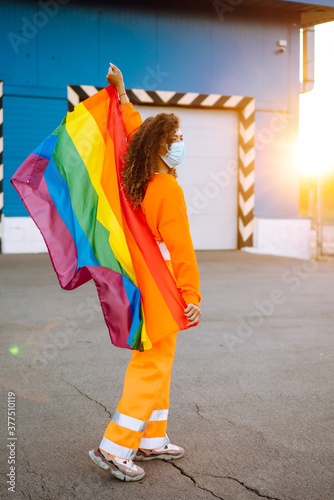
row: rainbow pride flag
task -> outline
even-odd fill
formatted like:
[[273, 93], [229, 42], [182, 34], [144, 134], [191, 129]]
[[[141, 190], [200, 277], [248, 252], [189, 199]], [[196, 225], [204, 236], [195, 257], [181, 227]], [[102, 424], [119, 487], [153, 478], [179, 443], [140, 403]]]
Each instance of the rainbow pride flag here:
[[127, 139], [119, 106], [117, 91], [113, 86], [108, 86], [76, 106], [73, 111], [65, 116], [61, 124], [29, 155], [10, 180], [44, 238], [61, 287], [67, 290], [72, 290], [92, 279], [95, 283], [111, 341], [117, 347], [141, 350], [147, 349], [170, 333], [188, 328], [184, 310], [186, 305], [166, 264], [141, 209], [134, 210], [126, 198], [120, 183], [123, 158], [127, 148]]

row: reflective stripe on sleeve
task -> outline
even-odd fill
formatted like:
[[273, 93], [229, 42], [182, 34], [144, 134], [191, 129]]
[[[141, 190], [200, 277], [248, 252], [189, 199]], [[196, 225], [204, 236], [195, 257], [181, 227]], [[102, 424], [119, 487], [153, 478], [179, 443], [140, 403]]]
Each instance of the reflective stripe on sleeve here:
[[169, 260], [171, 259], [170, 254], [165, 243], [163, 242], [164, 241], [160, 242], [156, 240], [159, 247], [161, 253], [164, 259], [165, 260]]

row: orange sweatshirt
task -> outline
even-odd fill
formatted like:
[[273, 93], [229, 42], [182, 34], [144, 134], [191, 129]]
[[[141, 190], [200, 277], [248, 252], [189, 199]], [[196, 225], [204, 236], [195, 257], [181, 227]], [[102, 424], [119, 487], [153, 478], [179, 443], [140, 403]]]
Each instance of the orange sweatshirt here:
[[[192, 303], [198, 306], [201, 299], [199, 288], [200, 282], [198, 268], [190, 231], [186, 205], [183, 192], [175, 177], [169, 174], [158, 173], [147, 183], [145, 194], [141, 204], [143, 213], [156, 241], [164, 242], [170, 254], [170, 260], [165, 261], [175, 279], [177, 287], [187, 304]], [[120, 107], [128, 140], [132, 138], [135, 132], [139, 129], [142, 122], [139, 112], [134, 110], [132, 103], [123, 103]]]

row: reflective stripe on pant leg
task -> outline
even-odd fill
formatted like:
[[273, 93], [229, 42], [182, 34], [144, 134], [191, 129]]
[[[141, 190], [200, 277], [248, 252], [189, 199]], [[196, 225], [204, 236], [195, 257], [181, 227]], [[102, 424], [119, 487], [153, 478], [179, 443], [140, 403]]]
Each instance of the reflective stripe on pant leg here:
[[149, 421], [154, 421], [167, 420], [168, 418], [168, 409], [163, 409], [165, 410], [154, 410], [151, 415], [149, 419]]
[[116, 410], [113, 417], [112, 421], [117, 424], [121, 426], [134, 431], [141, 432], [145, 431], [147, 424], [147, 422], [142, 420], [131, 417], [120, 413]]
[[166, 436], [162, 437], [148, 438], [142, 438], [140, 442], [139, 448], [148, 449], [159, 448], [164, 446], [170, 443], [170, 441], [166, 433]]
[[133, 431], [121, 426], [119, 426], [112, 421], [111, 420], [105, 431], [103, 437], [114, 443], [124, 447], [132, 449], [137, 448], [140, 441], [144, 434], [143, 432], [139, 432]]
[[104, 451], [120, 458], [129, 459], [133, 460], [136, 455], [137, 449], [137, 448], [134, 449], [130, 449], [119, 445], [107, 439], [107, 438], [103, 437], [100, 443], [99, 448]]

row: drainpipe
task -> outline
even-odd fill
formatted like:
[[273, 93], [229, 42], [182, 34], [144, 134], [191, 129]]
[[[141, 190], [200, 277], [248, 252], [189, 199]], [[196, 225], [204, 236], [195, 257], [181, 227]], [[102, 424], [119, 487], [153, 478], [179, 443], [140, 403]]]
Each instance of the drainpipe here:
[[314, 49], [315, 31], [314, 26], [306, 28], [303, 29], [303, 77], [301, 85], [301, 93], [309, 92], [313, 89], [314, 85], [314, 57], [315, 53]]

